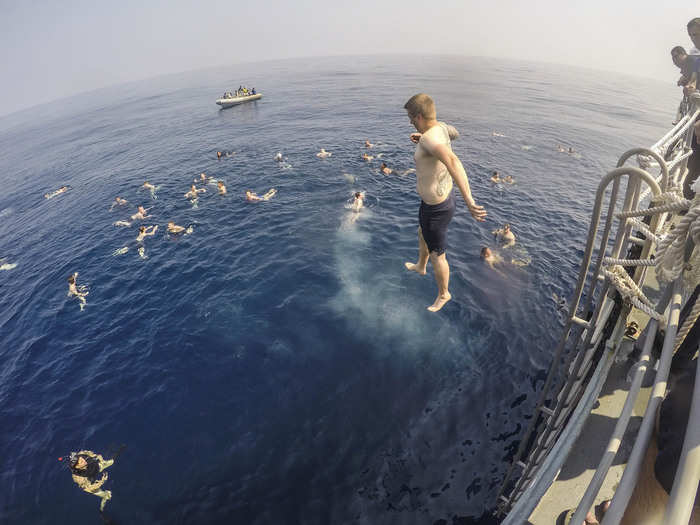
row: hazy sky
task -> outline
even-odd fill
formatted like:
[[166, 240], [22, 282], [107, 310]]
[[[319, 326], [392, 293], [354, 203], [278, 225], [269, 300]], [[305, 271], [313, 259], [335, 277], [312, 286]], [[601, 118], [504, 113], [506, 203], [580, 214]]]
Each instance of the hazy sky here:
[[679, 73], [670, 61], [670, 48], [676, 45], [691, 46], [685, 27], [689, 19], [700, 15], [700, 5], [691, 1], [591, 0], [584, 2], [544, 0], [441, 0], [436, 2], [412, 0], [360, 0], [348, 1], [292, 0], [287, 2], [264, 0], [192, 1], [75, 1], [47, 2], [0, 0], [0, 115], [73, 94], [128, 81], [220, 65], [293, 57], [403, 53], [440, 53], [522, 59], [576, 65], [592, 69], [613, 70], [675, 83]]

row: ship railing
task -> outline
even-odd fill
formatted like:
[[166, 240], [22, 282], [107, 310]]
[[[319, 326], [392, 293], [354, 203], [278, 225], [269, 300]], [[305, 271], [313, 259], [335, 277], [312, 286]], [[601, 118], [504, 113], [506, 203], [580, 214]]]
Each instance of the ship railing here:
[[[639, 288], [651, 263], [650, 257], [659, 238], [656, 234], [667, 222], [668, 214], [690, 205], [678, 195], [678, 187], [685, 179], [694, 123], [700, 118], [699, 104], [695, 101], [676, 125], [651, 147], [630, 150], [621, 156], [616, 168], [603, 177], [597, 191], [585, 251], [564, 329], [554, 353], [552, 364], [536, 402], [535, 414], [531, 420], [499, 490], [497, 514], [506, 517], [504, 523], [523, 523], [529, 516], [556, 476], [582, 428], [600, 392], [624, 335], [625, 321], [633, 306], [642, 309], [656, 321], [647, 332], [656, 331], [659, 322], [664, 321], [663, 311], [672, 294], [666, 293], [654, 310]], [[645, 368], [644, 361], [635, 372], [632, 386], [634, 391], [623, 409], [623, 415], [612, 436], [624, 434]], [[626, 276], [611, 275], [610, 266], [629, 269], [631, 274], [624, 297], [612, 284], [619, 286]], [[601, 482], [614, 454], [611, 449], [601, 460], [601, 473], [594, 476], [592, 487]], [[638, 246], [639, 259], [648, 261], [646, 265], [619, 258], [631, 245]], [[633, 217], [651, 215], [649, 209], [640, 209], [640, 202], [650, 195], [654, 214], [645, 226]], [[622, 180], [627, 178], [622, 206], [618, 212]], [[599, 227], [607, 195], [607, 209], [602, 232]], [[613, 223], [617, 218], [618, 222], [614, 243], [610, 242]], [[636, 156], [639, 167], [625, 166], [628, 160]], [[661, 175], [653, 176], [646, 170], [658, 166]], [[632, 234], [633, 227], [645, 233], [644, 238]], [[650, 350], [653, 337], [648, 335], [645, 345]], [[592, 265], [594, 248], [597, 244], [597, 258]], [[609, 448], [620, 446], [616, 440]], [[667, 323], [671, 322], [673, 315], [669, 315]]]

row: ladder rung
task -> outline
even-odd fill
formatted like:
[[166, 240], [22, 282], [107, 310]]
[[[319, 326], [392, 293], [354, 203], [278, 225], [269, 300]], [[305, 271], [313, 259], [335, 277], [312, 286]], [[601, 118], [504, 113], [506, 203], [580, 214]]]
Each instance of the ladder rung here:
[[590, 323], [587, 321], [583, 319], [576, 316], [573, 316], [571, 320], [576, 324], [577, 324], [587, 329], [590, 328]]
[[554, 411], [542, 405], [542, 406], [539, 407], [539, 410], [550, 416], [552, 416], [554, 415]]

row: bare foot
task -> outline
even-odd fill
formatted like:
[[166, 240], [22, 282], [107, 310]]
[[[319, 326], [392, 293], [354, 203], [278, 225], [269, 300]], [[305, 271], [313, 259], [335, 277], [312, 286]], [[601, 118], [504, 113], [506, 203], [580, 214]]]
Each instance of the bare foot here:
[[451, 294], [447, 291], [446, 293], [438, 296], [433, 304], [426, 309], [432, 312], [436, 312], [440, 310], [451, 298]]
[[424, 266], [422, 269], [418, 267], [418, 265], [413, 263], [407, 262], [405, 262], [405, 266], [407, 270], [413, 271], [421, 275], [425, 275], [426, 273], [426, 269]]

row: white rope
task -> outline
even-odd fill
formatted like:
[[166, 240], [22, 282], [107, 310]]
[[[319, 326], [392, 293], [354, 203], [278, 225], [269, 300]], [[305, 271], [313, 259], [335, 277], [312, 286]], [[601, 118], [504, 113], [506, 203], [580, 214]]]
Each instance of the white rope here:
[[685, 247], [688, 235], [690, 234], [697, 246], [700, 240], [700, 221], [697, 220], [700, 216], [700, 195], [692, 201], [691, 206], [687, 213], [676, 226], [658, 245], [656, 253], [656, 271], [657, 279], [661, 282], [670, 282], [679, 277], [684, 267], [684, 257]]
[[653, 259], [624, 259], [608, 257], [603, 258], [603, 264], [610, 265], [617, 265], [626, 267], [635, 266], [655, 266], [657, 262]]
[[674, 354], [679, 349], [690, 330], [693, 326], [700, 315], [700, 301], [696, 300], [691, 311], [686, 318], [682, 326], [679, 330], [677, 334], [673, 350]]
[[648, 229], [648, 225], [641, 221], [635, 218], [628, 218], [628, 224], [632, 226], [639, 231], [644, 234], [647, 238], [652, 240], [656, 243], [660, 242], [662, 237], [652, 232]]
[[657, 213], [682, 211], [688, 208], [691, 202], [683, 198], [683, 201], [674, 204], [670, 204], [641, 210], [617, 213], [615, 217], [622, 218], [639, 217], [657, 214]]
[[660, 322], [664, 322], [664, 317], [655, 310], [651, 302], [621, 265], [614, 265], [609, 268], [601, 267], [601, 272], [610, 280], [612, 285], [616, 288], [624, 300], [627, 300], [637, 308]]

